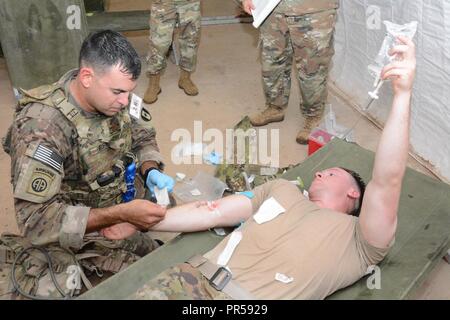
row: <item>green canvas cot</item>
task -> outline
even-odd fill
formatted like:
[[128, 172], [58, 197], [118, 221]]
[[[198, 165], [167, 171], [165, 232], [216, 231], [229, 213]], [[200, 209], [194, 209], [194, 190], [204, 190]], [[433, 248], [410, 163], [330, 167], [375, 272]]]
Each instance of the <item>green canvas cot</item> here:
[[[379, 265], [381, 272], [381, 289], [368, 289], [366, 276], [351, 286], [335, 293], [327, 299], [406, 299], [411, 297], [433, 268], [442, 257], [450, 244], [450, 186], [408, 168], [404, 180], [400, 204], [398, 226], [395, 243], [388, 255]], [[223, 239], [210, 231], [195, 233], [181, 234], [120, 273], [115, 275], [80, 297], [80, 299], [125, 299], [135, 292], [145, 283], [172, 265], [185, 261], [194, 254], [207, 252]], [[308, 187], [315, 172], [329, 167], [340, 166], [354, 170], [362, 175], [365, 181], [370, 180], [374, 158], [374, 153], [354, 144], [337, 139], [334, 140], [308, 158], [304, 162], [285, 173], [284, 178], [294, 180], [300, 176]]]

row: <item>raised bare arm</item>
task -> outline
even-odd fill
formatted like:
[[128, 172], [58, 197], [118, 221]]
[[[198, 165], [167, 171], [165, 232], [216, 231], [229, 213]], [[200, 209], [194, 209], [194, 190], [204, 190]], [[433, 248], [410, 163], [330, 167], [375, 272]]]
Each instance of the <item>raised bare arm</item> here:
[[359, 221], [364, 237], [371, 245], [382, 248], [388, 246], [394, 237], [397, 225], [397, 214], [402, 183], [408, 156], [410, 116], [410, 105], [416, 65], [415, 47], [412, 41], [401, 36], [398, 40], [401, 44], [393, 48], [391, 54], [396, 54], [399, 59], [386, 67], [383, 71], [382, 78], [392, 80], [394, 95], [392, 107], [381, 137], [376, 154], [372, 178], [367, 187], [363, 202]]

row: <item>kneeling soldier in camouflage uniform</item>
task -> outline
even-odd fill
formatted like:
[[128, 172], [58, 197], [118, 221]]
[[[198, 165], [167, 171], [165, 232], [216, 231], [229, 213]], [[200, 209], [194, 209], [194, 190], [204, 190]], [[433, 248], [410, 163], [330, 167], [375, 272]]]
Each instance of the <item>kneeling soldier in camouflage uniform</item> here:
[[[100, 31], [89, 36], [81, 47], [79, 69], [68, 72], [56, 83], [27, 91], [23, 90], [23, 97], [18, 103], [14, 121], [4, 142], [4, 147], [11, 157], [11, 172], [17, 221], [23, 237], [7, 236], [0, 238], [0, 245], [6, 261], [0, 261], [0, 271], [17, 259], [21, 249], [33, 247], [45, 248], [53, 260], [54, 270], [64, 272], [69, 264], [81, 266], [84, 271], [96, 272], [99, 276], [104, 272], [118, 272], [156, 248], [159, 244], [145, 234], [138, 232], [120, 241], [104, 237], [101, 229], [125, 222], [132, 224], [139, 230], [147, 230], [165, 217], [166, 209], [146, 200], [134, 200], [124, 203], [123, 196], [127, 189], [125, 173], [135, 165], [140, 174], [135, 177], [136, 198], [143, 198], [146, 186], [152, 190], [156, 186], [172, 190], [175, 180], [161, 172], [164, 166], [155, 138], [155, 131], [151, 124], [151, 116], [146, 110], [129, 108], [130, 93], [134, 90], [141, 70], [141, 63], [136, 52], [129, 42], [120, 34], [112, 31]], [[40, 253], [20, 255], [20, 267], [16, 277], [22, 290], [33, 295], [42, 292], [39, 282], [47, 273], [46, 264], [32, 259]], [[72, 252], [76, 262], [63, 258], [64, 253]]]
[[[322, 119], [327, 98], [327, 79], [331, 60], [334, 54], [333, 40], [336, 18], [336, 10], [339, 4], [338, 0], [282, 0], [262, 25], [260, 33], [262, 52], [261, 56], [262, 64], [262, 75], [267, 108], [261, 113], [250, 117], [253, 126], [262, 126], [272, 122], [283, 121], [290, 94], [292, 65], [293, 59], [298, 73], [298, 78], [302, 100], [300, 108], [305, 119], [304, 126], [297, 135], [296, 141], [301, 144], [306, 144], [311, 130], [319, 124]], [[243, 6], [245, 11], [250, 14], [253, 7], [253, 0], [243, 0]]]
[[144, 97], [144, 102], [150, 104], [155, 102], [161, 90], [160, 85], [160, 75], [166, 66], [166, 56], [172, 43], [175, 26], [178, 23], [180, 31], [178, 42], [181, 56], [180, 63], [180, 76], [178, 85], [187, 95], [194, 96], [198, 94], [198, 89], [191, 79], [191, 73], [195, 71], [200, 35], [201, 23], [200, 0], [154, 0], [151, 7], [150, 22], [150, 45], [148, 57], [148, 67], [149, 85]]

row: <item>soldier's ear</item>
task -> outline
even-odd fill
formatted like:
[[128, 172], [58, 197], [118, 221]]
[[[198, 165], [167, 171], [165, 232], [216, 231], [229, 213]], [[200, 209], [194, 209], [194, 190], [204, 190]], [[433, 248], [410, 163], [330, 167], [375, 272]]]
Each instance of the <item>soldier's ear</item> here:
[[81, 68], [80, 68], [78, 76], [80, 81], [84, 88], [88, 88], [91, 87], [94, 75], [94, 72], [92, 68], [87, 67], [83, 67]]
[[347, 196], [350, 197], [352, 199], [358, 199], [360, 196], [360, 192], [357, 190], [353, 188], [352, 187], [349, 191], [348, 189]]

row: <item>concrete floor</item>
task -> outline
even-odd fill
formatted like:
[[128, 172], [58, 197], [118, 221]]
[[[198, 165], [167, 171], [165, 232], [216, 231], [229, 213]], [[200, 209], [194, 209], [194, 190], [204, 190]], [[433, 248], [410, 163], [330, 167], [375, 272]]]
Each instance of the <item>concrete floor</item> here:
[[[175, 129], [184, 128], [193, 133], [194, 121], [203, 121], [203, 132], [210, 128], [216, 128], [222, 131], [233, 126], [245, 115], [263, 109], [264, 103], [260, 74], [259, 52], [257, 48], [258, 32], [249, 24], [225, 25], [203, 27], [197, 70], [193, 77], [200, 90], [200, 94], [195, 97], [188, 97], [177, 86], [179, 70], [170, 61], [161, 81], [162, 92], [155, 104], [147, 106], [153, 117], [159, 145], [166, 162], [166, 172], [172, 176], [181, 171], [191, 178], [200, 170], [210, 173], [214, 173], [214, 167], [207, 165], [175, 165], [170, 161], [171, 153], [177, 142], [171, 141], [171, 134]], [[280, 167], [300, 163], [307, 155], [307, 147], [296, 144], [295, 137], [303, 122], [299, 110], [299, 90], [294, 80], [292, 92], [285, 122], [266, 126], [280, 130]], [[0, 149], [0, 192], [0, 232], [17, 232], [17, 226], [15, 221], [10, 182], [10, 162], [8, 156]], [[442, 260], [422, 286], [414, 298], [419, 299], [450, 299], [450, 266]], [[12, 119], [14, 99], [5, 60], [0, 58], [0, 108], [3, 112], [0, 122], [0, 136], [4, 136]], [[363, 118], [357, 124], [354, 131], [356, 142], [364, 148], [375, 151], [380, 135], [380, 130]], [[328, 98], [337, 116], [337, 122], [347, 127], [352, 127], [361, 116], [344, 101], [331, 94]], [[146, 56], [148, 31], [125, 33], [142, 57]], [[220, 16], [229, 15], [231, 0], [224, 5], [222, 11], [215, 6], [210, 6], [210, 11], [204, 9], [203, 16]], [[146, 77], [142, 76], [139, 80], [136, 94], [143, 96], [147, 83]], [[411, 158], [408, 166], [427, 174], [427, 170]]]

